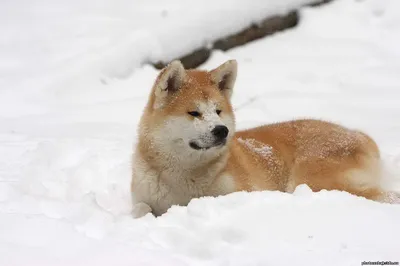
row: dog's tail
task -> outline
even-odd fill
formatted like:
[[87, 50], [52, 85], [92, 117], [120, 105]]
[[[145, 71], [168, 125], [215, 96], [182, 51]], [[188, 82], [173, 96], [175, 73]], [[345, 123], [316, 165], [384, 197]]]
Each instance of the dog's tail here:
[[395, 204], [400, 204], [400, 156], [392, 157], [394, 156], [385, 156], [381, 161], [381, 184], [384, 194], [382, 201], [385, 202]]

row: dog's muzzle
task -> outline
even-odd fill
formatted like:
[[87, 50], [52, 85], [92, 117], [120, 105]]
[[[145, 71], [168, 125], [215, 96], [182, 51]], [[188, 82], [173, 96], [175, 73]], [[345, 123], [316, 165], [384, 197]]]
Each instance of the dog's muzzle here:
[[222, 146], [226, 144], [228, 133], [229, 135], [229, 130], [226, 126], [218, 125], [220, 126], [216, 126], [211, 132], [214, 138], [214, 142], [210, 145], [206, 146], [202, 146], [197, 143], [194, 141], [192, 141], [189, 143], [190, 147], [196, 150], [206, 150], [211, 148], [214, 147]]
[[213, 135], [217, 140], [221, 140], [226, 139], [227, 135], [228, 137], [229, 130], [226, 126], [220, 125], [219, 125], [215, 127], [211, 132]]

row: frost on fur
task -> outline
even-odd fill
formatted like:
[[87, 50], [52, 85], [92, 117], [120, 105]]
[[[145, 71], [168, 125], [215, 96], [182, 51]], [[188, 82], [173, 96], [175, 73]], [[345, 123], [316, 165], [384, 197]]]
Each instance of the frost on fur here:
[[265, 158], [267, 158], [271, 156], [273, 154], [271, 146], [267, 145], [255, 140], [256, 139], [246, 139], [238, 138], [238, 140], [239, 142], [244, 144], [247, 148], [256, 153], [260, 155]]

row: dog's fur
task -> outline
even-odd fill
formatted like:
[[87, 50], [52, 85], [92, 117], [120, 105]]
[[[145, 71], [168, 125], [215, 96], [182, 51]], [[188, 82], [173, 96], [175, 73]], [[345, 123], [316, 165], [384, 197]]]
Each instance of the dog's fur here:
[[[235, 121], [230, 99], [236, 78], [237, 62], [231, 59], [212, 71], [186, 70], [179, 61], [175, 61], [162, 70], [155, 82], [139, 126], [138, 135], [138, 142], [133, 158], [132, 194], [134, 202], [133, 216], [139, 217], [151, 212], [155, 215], [162, 215], [173, 205], [187, 205], [191, 199], [203, 196], [217, 196], [239, 191], [275, 190], [292, 193], [298, 184], [306, 184], [315, 192], [323, 189], [346, 191], [372, 200], [385, 201], [385, 194], [380, 187], [380, 157], [378, 147], [370, 137], [361, 132], [344, 128], [339, 125], [317, 120], [297, 120], [263, 126], [235, 133]], [[225, 143], [217, 143], [211, 132], [218, 125], [225, 125], [229, 130]], [[197, 111], [200, 116], [194, 117], [187, 112]], [[219, 115], [216, 110], [222, 110]]]

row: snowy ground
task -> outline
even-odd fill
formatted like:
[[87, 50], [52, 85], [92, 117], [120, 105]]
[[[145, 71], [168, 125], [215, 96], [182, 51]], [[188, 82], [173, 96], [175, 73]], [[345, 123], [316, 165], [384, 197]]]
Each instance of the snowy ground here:
[[[89, 5], [82, 9], [68, 25], [50, 24], [35, 33], [37, 18], [44, 14], [56, 16], [43, 18], [58, 22], [72, 14], [67, 7], [50, 5], [44, 1], [28, 4], [17, 12], [15, 2], [7, 1], [1, 3], [0, 14], [9, 24], [1, 23], [0, 76], [0, 265], [284, 265], [360, 265], [362, 261], [388, 260], [400, 262], [400, 206], [374, 203], [342, 192], [311, 193], [306, 187], [301, 187], [292, 195], [274, 192], [252, 193], [237, 193], [225, 197], [193, 200], [188, 207], [174, 207], [165, 215], [156, 219], [150, 216], [134, 221], [129, 215], [131, 205], [129, 192], [130, 174], [130, 153], [135, 141], [136, 126], [157, 72], [149, 65], [138, 66], [151, 56], [153, 35], [143, 30], [143, 36], [125, 36], [132, 6], [126, 6], [130, 1], [103, 1], [94, 9]], [[396, 0], [338, 0], [318, 9], [303, 9], [300, 27], [224, 53], [218, 52], [201, 68], [211, 68], [232, 57], [239, 61], [239, 75], [233, 100], [239, 128], [300, 117], [323, 118], [366, 131], [378, 141], [385, 159], [399, 179], [387, 184], [400, 191], [400, 56], [400, 2]], [[163, 12], [166, 4], [143, 5], [148, 12]], [[110, 15], [91, 17], [92, 11], [97, 14], [108, 11], [111, 2], [120, 8]], [[25, 32], [16, 32], [10, 25], [18, 20]], [[178, 9], [180, 1], [172, 1], [167, 13]], [[181, 44], [183, 37], [168, 40]], [[54, 36], [54, 29], [65, 29]], [[302, 1], [290, 1], [293, 5]], [[200, 13], [207, 9], [199, 7]]]

